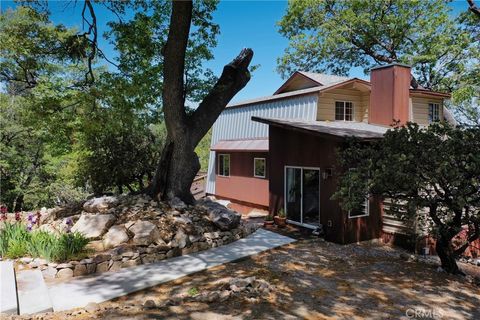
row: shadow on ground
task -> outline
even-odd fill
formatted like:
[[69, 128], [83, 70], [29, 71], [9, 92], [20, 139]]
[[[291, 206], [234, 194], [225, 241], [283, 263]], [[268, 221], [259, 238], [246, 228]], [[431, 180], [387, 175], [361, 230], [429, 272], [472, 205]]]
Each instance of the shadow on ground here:
[[[435, 266], [412, 262], [406, 262], [399, 258], [399, 252], [388, 247], [367, 243], [343, 246], [325, 242], [318, 239], [306, 239], [245, 259], [204, 271], [100, 305], [100, 309], [94, 313], [97, 317], [107, 319], [276, 319], [396, 319], [407, 318], [407, 312], [422, 312], [431, 318], [446, 319], [480, 319], [480, 289], [469, 284], [456, 277], [437, 272]], [[186, 294], [192, 287], [201, 291], [216, 290], [218, 281], [226, 278], [253, 276], [267, 280], [276, 287], [274, 291], [256, 302], [251, 302], [244, 296], [235, 297], [223, 302], [204, 303], [188, 302], [175, 306], [165, 306], [153, 309], [142, 309], [142, 303], [150, 298], [160, 305], [174, 295]], [[58, 316], [88, 319], [93, 314], [73, 311]]]

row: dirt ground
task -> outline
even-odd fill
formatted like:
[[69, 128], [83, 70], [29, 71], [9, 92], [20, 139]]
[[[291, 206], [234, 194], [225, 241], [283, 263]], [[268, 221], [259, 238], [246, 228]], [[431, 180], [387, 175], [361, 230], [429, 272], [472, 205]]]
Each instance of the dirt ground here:
[[[407, 262], [399, 256], [402, 251], [371, 243], [354, 244], [345, 246], [325, 242], [320, 239], [301, 239], [295, 243], [259, 254], [253, 257], [211, 269], [109, 302], [103, 303], [88, 311], [82, 309], [44, 315], [44, 319], [218, 319], [424, 319], [480, 319], [480, 287], [469, 284], [463, 278], [451, 276], [438, 271], [435, 264], [420, 262]], [[187, 296], [195, 292], [204, 292], [218, 289], [218, 281], [233, 277], [246, 277], [251, 276], [267, 281], [276, 287], [269, 295], [257, 298], [244, 295], [235, 296], [223, 302], [216, 301], [211, 303], [189, 302], [176, 303], [167, 301], [173, 296]], [[148, 309], [142, 306], [146, 300], [154, 300], [158, 307]]]

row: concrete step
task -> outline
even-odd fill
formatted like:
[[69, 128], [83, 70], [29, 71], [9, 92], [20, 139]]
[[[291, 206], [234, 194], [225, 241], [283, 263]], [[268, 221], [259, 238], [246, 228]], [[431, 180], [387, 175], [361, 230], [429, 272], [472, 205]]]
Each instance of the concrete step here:
[[20, 315], [41, 313], [53, 311], [52, 305], [46, 284], [45, 283], [42, 274], [40, 270], [28, 270], [19, 272], [16, 274], [18, 293], [19, 313]]
[[16, 285], [14, 268], [12, 261], [0, 261], [0, 313], [11, 314], [18, 314], [18, 305]]

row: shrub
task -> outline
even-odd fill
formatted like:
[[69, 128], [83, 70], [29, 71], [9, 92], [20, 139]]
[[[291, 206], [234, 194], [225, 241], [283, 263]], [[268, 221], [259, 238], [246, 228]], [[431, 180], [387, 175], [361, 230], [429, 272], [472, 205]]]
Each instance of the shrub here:
[[89, 241], [81, 233], [64, 233], [57, 235], [41, 230], [37, 230], [29, 232], [25, 225], [21, 223], [11, 223], [5, 222], [0, 230], [0, 256], [8, 258], [16, 258], [28, 255], [35, 258], [38, 257], [43, 258], [49, 261], [55, 261], [60, 262], [70, 260], [85, 252], [85, 248]]
[[198, 294], [199, 294], [199, 292], [198, 288], [194, 287], [193, 287], [189, 289], [187, 293], [190, 296], [194, 296]]
[[0, 231], [0, 254], [5, 257], [14, 258], [20, 257], [26, 255], [28, 251], [27, 249], [27, 245], [30, 235], [26, 228], [22, 224], [17, 222], [18, 223], [4, 223], [3, 227]]

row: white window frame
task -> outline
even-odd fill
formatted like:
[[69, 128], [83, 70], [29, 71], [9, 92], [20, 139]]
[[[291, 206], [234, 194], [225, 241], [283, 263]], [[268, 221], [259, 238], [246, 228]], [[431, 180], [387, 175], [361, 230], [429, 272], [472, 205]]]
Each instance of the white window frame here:
[[370, 211], [369, 198], [371, 197], [367, 196], [365, 200], [365, 213], [361, 215], [357, 215], [353, 216], [351, 214], [351, 210], [348, 211], [348, 215], [349, 219], [353, 219], [358, 218], [365, 217], [369, 216]]
[[[436, 102], [429, 102], [428, 105], [428, 111], [429, 123], [432, 123], [440, 121], [440, 103]], [[432, 116], [432, 118], [430, 118], [430, 113]], [[435, 115], [437, 116], [437, 119], [435, 119]], [[437, 112], [435, 113], [435, 108]], [[432, 107], [432, 110], [429, 109]]]
[[[266, 158], [262, 157], [254, 157], [254, 165], [253, 176], [257, 178], [265, 178], [266, 176]], [[263, 160], [264, 164], [264, 174], [262, 175], [256, 175], [256, 160]]]
[[[230, 177], [231, 167], [230, 154], [218, 154], [218, 165], [217, 172], [218, 170], [218, 175], [222, 177]], [[225, 158], [226, 157], [228, 157], [229, 166], [229, 170], [228, 175], [224, 175], [224, 172], [220, 172], [220, 164], [221, 158], [223, 159], [222, 161], [224, 162]], [[225, 171], [225, 163], [223, 165], [224, 170], [222, 171]]]
[[319, 172], [319, 216], [318, 221], [320, 225], [321, 209], [321, 180], [322, 182], [321, 176], [321, 172], [320, 167], [308, 167], [298, 166], [284, 165], [284, 203], [283, 205], [285, 214], [288, 215], [287, 209], [287, 187], [286, 183], [287, 175], [287, 168], [297, 169], [301, 169], [300, 187], [300, 191], [302, 199], [300, 203], [301, 213], [301, 217], [302, 223], [288, 219], [288, 216], [286, 221], [291, 224], [305, 227], [309, 229], [313, 229], [314, 230], [318, 228], [318, 226], [309, 224], [303, 223], [303, 169], [311, 170], [315, 170]]
[[[350, 122], [354, 121], [355, 117], [355, 106], [353, 102], [354, 101], [348, 101], [336, 100], [334, 103], [334, 117], [335, 121], [339, 121]], [[343, 120], [341, 119], [336, 120], [336, 104], [338, 103], [343, 103]], [[349, 103], [352, 105], [352, 119], [350, 120], [346, 120], [346, 104]]]
[[[348, 218], [351, 219], [359, 218], [369, 216], [370, 212], [370, 204], [369, 206], [370, 200], [370, 195], [367, 195], [365, 199], [365, 210], [363, 215], [358, 215], [352, 216], [351, 214], [351, 210], [348, 211]], [[358, 169], [356, 168], [349, 168], [349, 171], [352, 171]]]

